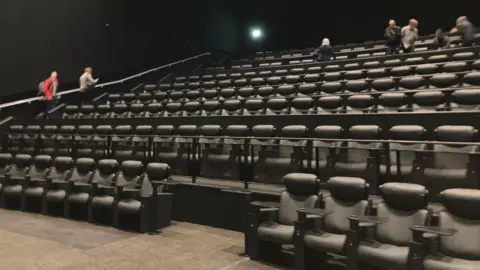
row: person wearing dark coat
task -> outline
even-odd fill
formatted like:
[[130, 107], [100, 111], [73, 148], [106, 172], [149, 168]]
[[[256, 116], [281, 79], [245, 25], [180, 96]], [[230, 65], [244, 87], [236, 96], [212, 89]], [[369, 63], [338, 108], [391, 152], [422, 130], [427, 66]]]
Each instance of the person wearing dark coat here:
[[385, 29], [384, 36], [386, 40], [387, 51], [387, 55], [391, 55], [398, 54], [399, 50], [401, 44], [402, 36], [401, 28], [397, 26], [395, 20], [390, 20], [389, 22], [389, 26]]
[[318, 48], [317, 48], [313, 54], [317, 61], [327, 61], [331, 60], [334, 55], [333, 49], [330, 44], [330, 42], [328, 38], [324, 38], [322, 42], [322, 45]]

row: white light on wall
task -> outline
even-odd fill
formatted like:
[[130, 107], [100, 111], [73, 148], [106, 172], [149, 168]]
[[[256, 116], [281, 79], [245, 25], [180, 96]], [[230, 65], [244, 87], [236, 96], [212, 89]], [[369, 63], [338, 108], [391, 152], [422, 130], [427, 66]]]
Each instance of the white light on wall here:
[[256, 39], [254, 40], [260, 39], [263, 35], [262, 30], [257, 28], [255, 28], [251, 30], [251, 35], [252, 39]]

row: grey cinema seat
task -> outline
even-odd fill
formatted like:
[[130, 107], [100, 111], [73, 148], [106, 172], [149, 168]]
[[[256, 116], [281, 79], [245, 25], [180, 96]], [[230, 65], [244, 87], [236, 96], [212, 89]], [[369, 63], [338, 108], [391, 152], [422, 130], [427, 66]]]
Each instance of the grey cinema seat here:
[[13, 206], [13, 208], [20, 208], [24, 190], [23, 186], [25, 182], [29, 172], [32, 159], [31, 155], [21, 154], [17, 154], [14, 158], [12, 165], [10, 169], [5, 175], [2, 192], [1, 205], [8, 208], [12, 208], [9, 206]]
[[435, 140], [441, 142], [447, 142], [444, 144], [436, 144], [432, 145], [421, 154], [422, 158], [417, 159], [414, 173], [415, 181], [427, 187], [429, 191], [432, 201], [443, 190], [451, 188], [478, 188], [477, 157], [479, 151], [478, 146], [472, 145], [449, 145], [448, 142], [464, 143], [475, 142], [478, 131], [473, 126], [464, 126], [446, 125], [438, 127], [434, 130]]
[[40, 211], [44, 212], [44, 196], [46, 188], [47, 181], [46, 177], [50, 170], [52, 162], [52, 158], [47, 155], [39, 155], [34, 158], [31, 166], [23, 184], [23, 194], [22, 199], [21, 210], [29, 210], [35, 208], [35, 211]]
[[90, 194], [91, 198], [88, 209], [88, 221], [92, 223], [95, 222], [106, 223], [110, 225], [113, 223], [113, 211], [112, 207], [114, 202], [115, 188], [115, 182], [119, 167], [118, 161], [111, 159], [102, 159], [97, 163], [97, 168], [93, 174], [90, 182], [92, 187]]
[[138, 173], [142, 168], [142, 163], [135, 161], [125, 161], [121, 166], [121, 171], [116, 178], [116, 205], [114, 205], [114, 227], [120, 226], [124, 227], [128, 224], [143, 233], [148, 231], [153, 232], [170, 224], [173, 194], [169, 193], [164, 193], [158, 186], [162, 185], [168, 181], [170, 169], [167, 164], [157, 163], [149, 163], [145, 172], [141, 177]]
[[324, 211], [323, 215], [309, 213], [307, 209], [302, 216], [299, 212], [299, 221], [296, 222], [295, 227], [296, 236], [295, 241], [295, 270], [320, 268], [327, 258], [325, 254], [329, 253], [345, 255], [345, 251], [347, 242], [346, 240], [349, 229], [349, 222], [348, 217], [352, 215], [361, 216], [368, 215], [370, 210], [370, 202], [368, 199], [368, 185], [364, 179], [347, 177], [334, 177], [327, 181], [326, 186], [330, 193], [322, 194], [323, 209]]
[[46, 177], [47, 183], [44, 200], [45, 200], [44, 205], [43, 212], [48, 215], [50, 206], [59, 206], [60, 211], [62, 216], [64, 215], [64, 204], [67, 193], [68, 187], [68, 181], [72, 175], [72, 171], [74, 163], [73, 158], [69, 157], [56, 157], [53, 162], [53, 165], [49, 171]]
[[[246, 252], [249, 257], [254, 260], [262, 259], [268, 255], [278, 253], [282, 244], [294, 244], [294, 224], [297, 219], [297, 211], [301, 208], [313, 208], [317, 206], [318, 202], [318, 180], [316, 176], [311, 174], [293, 173], [285, 176], [283, 180], [285, 187], [281, 194], [279, 203], [257, 202], [252, 203], [252, 210], [249, 214], [249, 225], [246, 234]], [[267, 215], [270, 213], [275, 213], [274, 217]]]
[[[66, 219], [71, 217], [76, 218], [87, 219], [87, 215], [88, 211], [87, 206], [89, 202], [90, 198], [91, 185], [90, 184], [95, 168], [95, 163], [94, 159], [90, 158], [78, 158], [75, 162], [72, 172], [68, 180], [68, 187], [66, 196], [65, 200], [64, 211], [64, 215]], [[72, 212], [78, 215], [75, 216], [70, 215]], [[83, 213], [83, 217], [80, 216], [82, 215], [78, 213]]]
[[[2, 198], [3, 194], [3, 187], [5, 183], [6, 176], [10, 169], [11, 169], [11, 165], [13, 160], [13, 155], [8, 153], [0, 153], [0, 198]], [[3, 207], [3, 205], [0, 205], [0, 207]]]
[[[380, 186], [382, 201], [377, 203], [376, 212], [376, 216], [349, 216], [351, 232], [347, 238], [348, 243], [347, 250], [347, 265], [348, 269], [371, 269], [374, 267], [379, 267], [384, 269], [407, 270], [408, 266], [409, 243], [412, 239], [412, 234], [409, 228], [414, 225], [427, 225], [430, 218], [430, 212], [427, 208], [428, 200], [428, 192], [425, 187], [417, 184], [391, 182]], [[373, 231], [373, 233], [367, 233], [367, 230]]]
[[475, 189], [448, 189], [440, 193], [439, 198], [444, 207], [438, 214], [438, 226], [419, 226], [411, 227], [413, 234], [413, 240], [410, 247], [412, 255], [409, 269], [414, 270], [475, 270], [480, 269], [480, 251], [479, 247], [480, 243], [479, 237], [480, 231], [480, 216], [478, 210], [480, 206], [480, 191]]
[[[384, 147], [386, 158], [382, 162], [380, 166], [380, 172], [383, 182], [391, 181], [396, 182], [400, 182], [404, 181], [409, 182], [413, 182], [413, 167], [417, 158], [416, 155], [416, 151], [423, 150], [427, 147], [422, 143], [413, 143], [389, 142]], [[401, 125], [390, 128], [389, 135], [390, 140], [403, 141], [421, 141], [425, 139], [426, 130], [423, 126], [413, 125]]]

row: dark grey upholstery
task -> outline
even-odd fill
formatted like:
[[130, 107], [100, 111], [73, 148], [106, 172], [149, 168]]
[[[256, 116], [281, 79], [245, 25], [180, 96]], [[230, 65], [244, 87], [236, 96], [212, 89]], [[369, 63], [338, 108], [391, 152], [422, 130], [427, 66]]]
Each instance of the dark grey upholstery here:
[[[439, 144], [435, 144], [429, 149], [433, 151], [425, 154], [426, 158], [426, 162], [421, 163], [420, 166], [418, 181], [429, 189], [431, 198], [434, 199], [436, 195], [445, 189], [454, 188], [477, 188], [477, 177], [471, 174], [474, 164], [473, 160], [475, 157], [471, 156], [478, 152], [478, 146], [471, 146]], [[436, 141], [457, 142], [473, 142], [478, 131], [474, 128], [470, 126], [441, 126], [434, 130]]]
[[[6, 174], [10, 171], [12, 162], [13, 160], [13, 156], [12, 154], [4, 153], [0, 153], [0, 198], [2, 197], [3, 187], [5, 182]], [[1, 202], [1, 198], [0, 200]]]
[[[110, 159], [103, 159], [98, 162], [97, 167], [92, 176], [91, 185], [92, 183], [91, 198], [89, 207], [88, 220], [90, 222], [95, 222], [99, 217], [98, 212], [102, 213], [101, 217], [109, 218], [113, 218], [113, 212], [109, 211], [113, 205], [114, 201], [115, 188], [115, 183], [119, 168], [119, 164], [116, 160]], [[134, 171], [137, 168], [128, 168]], [[108, 222], [112, 222], [110, 219]]]
[[[68, 181], [72, 175], [72, 169], [74, 164], [74, 160], [70, 157], [56, 157], [53, 162], [53, 166], [49, 171], [46, 177], [47, 181], [47, 187], [45, 195], [46, 204], [47, 208], [49, 202], [54, 202], [56, 203], [63, 202], [66, 196], [68, 189]], [[49, 210], [44, 209], [45, 213]]]
[[[31, 201], [35, 199], [36, 205], [36, 211], [44, 211], [42, 201], [44, 193], [46, 190], [47, 179], [46, 177], [49, 172], [52, 162], [52, 158], [47, 155], [39, 155], [34, 158], [31, 166], [28, 172], [28, 174], [23, 184], [23, 193], [21, 209], [26, 210], [30, 208]], [[40, 206], [40, 209], [37, 207]]]
[[[426, 144], [410, 143], [402, 143], [392, 142], [387, 145], [389, 151], [388, 155], [390, 163], [386, 162], [380, 165], [380, 172], [382, 177], [386, 177], [385, 181], [397, 181], [395, 182], [405, 181], [409, 182], [413, 181], [412, 174], [415, 159], [416, 159], [415, 151], [426, 149]], [[400, 126], [395, 126], [390, 129], [389, 133], [389, 137], [391, 140], [406, 141], [422, 141], [425, 137], [426, 130], [423, 126], [409, 125], [404, 125]], [[401, 158], [397, 161], [397, 157]]]
[[377, 204], [377, 217], [386, 219], [384, 223], [377, 224], [373, 236], [364, 238], [360, 242], [356, 251], [358, 255], [358, 261], [379, 267], [391, 269], [403, 269], [407, 270], [407, 261], [409, 249], [408, 245], [412, 238], [410, 227], [414, 225], [426, 225], [429, 219], [429, 211], [426, 209], [428, 201], [428, 192], [423, 186], [415, 184], [392, 182], [380, 186], [380, 189], [383, 201]]
[[[254, 225], [256, 231], [252, 231], [252, 233], [258, 235], [257, 242], [249, 242], [248, 245], [261, 245], [261, 242], [272, 242], [276, 244], [293, 244], [294, 234], [294, 223], [297, 219], [297, 210], [301, 208], [312, 208], [316, 206], [318, 201], [318, 180], [315, 175], [298, 173], [293, 173], [285, 176], [283, 179], [286, 189], [281, 193], [278, 211], [278, 219], [258, 223], [258, 225]], [[253, 258], [258, 257], [257, 254], [248, 254]], [[260, 250], [261, 253], [266, 251]]]
[[6, 175], [5, 183], [3, 188], [2, 205], [6, 206], [8, 207], [7, 203], [12, 200], [19, 202], [23, 193], [24, 188], [23, 186], [25, 183], [29, 173], [30, 165], [32, 161], [32, 157], [30, 155], [22, 154], [17, 154], [14, 158], [13, 163], [9, 171]]
[[[324, 209], [327, 214], [318, 222], [312, 223], [307, 227], [304, 233], [302, 229], [303, 238], [303, 242], [296, 241], [296, 251], [305, 257], [300, 260], [306, 260], [308, 266], [308, 261], [313, 261], [312, 254], [306, 250], [314, 250], [323, 254], [328, 253], [345, 254], [346, 236], [349, 231], [349, 222], [348, 217], [353, 215], [360, 216], [366, 215], [368, 210], [368, 185], [365, 180], [360, 178], [338, 177], [333, 177], [327, 183], [327, 187], [330, 193], [323, 196]], [[299, 251], [298, 247], [301, 247]]]
[[249, 141], [253, 148], [253, 161], [251, 156], [248, 162], [254, 165], [254, 180], [260, 182], [274, 183], [279, 181], [279, 179], [272, 178], [270, 174], [266, 171], [264, 166], [267, 158], [278, 158], [278, 140], [275, 139], [276, 133], [276, 128], [272, 125], [257, 125], [252, 128], [252, 132], [251, 134], [253, 138]]
[[471, 189], [448, 189], [440, 193], [439, 197], [445, 208], [438, 213], [439, 227], [443, 229], [454, 229], [458, 231], [452, 236], [440, 236], [437, 253], [429, 254], [425, 259], [423, 263], [425, 270], [442, 270], [461, 269], [469, 270], [480, 269], [480, 259], [478, 235], [480, 232], [479, 228], [480, 224], [480, 217], [477, 210], [480, 206], [480, 191]]
[[112, 142], [112, 149], [113, 153], [112, 154], [113, 158], [119, 162], [123, 162], [123, 161], [132, 159], [133, 151], [132, 134], [133, 128], [129, 125], [119, 125], [114, 128], [111, 140]]
[[[83, 208], [83, 212], [86, 213], [87, 204], [90, 198], [91, 187], [90, 185], [94, 170], [95, 170], [95, 161], [90, 158], [78, 158], [75, 162], [69, 181], [69, 187], [68, 189], [64, 212], [65, 217], [70, 218], [70, 208]], [[85, 219], [87, 218], [85, 214]]]

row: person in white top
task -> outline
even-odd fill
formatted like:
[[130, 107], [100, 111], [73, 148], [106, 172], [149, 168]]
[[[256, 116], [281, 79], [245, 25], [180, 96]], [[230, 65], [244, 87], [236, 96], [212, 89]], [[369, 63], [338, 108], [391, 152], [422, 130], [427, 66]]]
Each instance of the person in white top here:
[[95, 79], [93, 79], [92, 74], [93, 71], [91, 67], [87, 67], [84, 71], [79, 80], [80, 84], [80, 91], [82, 95], [82, 104], [84, 104], [85, 103], [87, 98], [86, 95], [87, 90], [94, 88], [95, 84], [98, 82], [99, 78]]

